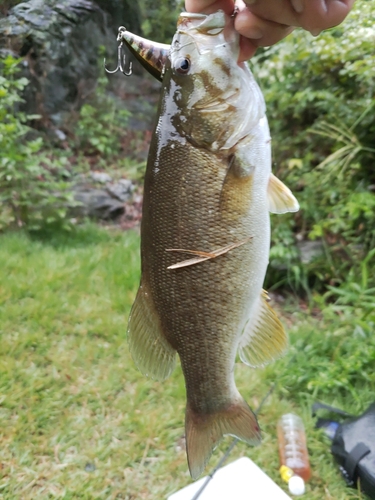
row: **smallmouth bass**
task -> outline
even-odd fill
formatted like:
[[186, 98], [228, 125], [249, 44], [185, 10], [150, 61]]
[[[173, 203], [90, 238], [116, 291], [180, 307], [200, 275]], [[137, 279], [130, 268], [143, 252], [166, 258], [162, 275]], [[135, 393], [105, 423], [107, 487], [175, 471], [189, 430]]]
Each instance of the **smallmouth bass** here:
[[202, 473], [214, 448], [224, 435], [230, 434], [250, 444], [260, 443], [260, 430], [255, 416], [236, 388], [233, 374], [237, 351], [242, 361], [253, 367], [264, 365], [282, 354], [287, 344], [286, 335], [262, 288], [269, 257], [270, 235], [269, 212], [280, 213], [298, 210], [298, 203], [288, 188], [271, 173], [271, 156], [270, 137], [262, 94], [246, 63], [238, 64], [239, 36], [234, 29], [233, 19], [219, 11], [211, 15], [182, 13], [169, 51], [157, 48], [153, 51], [152, 43], [125, 32], [123, 38], [144, 60], [154, 75], [163, 80], [157, 123], [151, 142], [144, 185], [143, 216], [141, 226], [141, 282], [129, 319], [128, 338], [131, 354], [139, 370], [157, 380], [165, 380], [173, 372], [178, 352], [185, 380], [187, 400], [185, 423], [187, 455], [191, 476], [195, 479]]

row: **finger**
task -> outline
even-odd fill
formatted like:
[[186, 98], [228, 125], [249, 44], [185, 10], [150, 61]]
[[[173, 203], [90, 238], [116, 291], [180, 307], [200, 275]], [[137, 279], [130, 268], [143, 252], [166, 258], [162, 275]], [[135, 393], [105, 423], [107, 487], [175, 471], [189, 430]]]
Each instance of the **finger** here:
[[297, 0], [302, 3], [303, 9], [301, 13], [299, 13], [299, 25], [314, 34], [317, 34], [326, 29], [331, 28], [341, 23], [349, 13], [355, 0]]
[[235, 27], [238, 32], [245, 37], [251, 40], [252, 44], [257, 47], [263, 47], [273, 45], [293, 31], [294, 27], [285, 25], [271, 21], [267, 21], [255, 15], [247, 9], [238, 12], [235, 21]]
[[233, 14], [234, 8], [234, 0], [185, 0], [185, 7], [187, 12], [203, 12], [207, 14], [213, 13], [220, 9], [227, 13], [229, 15]]
[[241, 36], [240, 39], [240, 51], [238, 61], [239, 63], [247, 60], [254, 56], [258, 47], [257, 46], [253, 41], [248, 38]]
[[[292, 5], [293, 1], [300, 2], [304, 2], [304, 0], [244, 0], [247, 7], [250, 12], [262, 19], [275, 22], [276, 23], [291, 26], [300, 26], [298, 16], [299, 14]], [[305, 0], [308, 2], [315, 2], [315, 0]]]
[[245, 0], [246, 5], [251, 12], [261, 18], [291, 26], [299, 26], [317, 35], [321, 31], [335, 26], [343, 21], [350, 11], [355, 0], [276, 0]]

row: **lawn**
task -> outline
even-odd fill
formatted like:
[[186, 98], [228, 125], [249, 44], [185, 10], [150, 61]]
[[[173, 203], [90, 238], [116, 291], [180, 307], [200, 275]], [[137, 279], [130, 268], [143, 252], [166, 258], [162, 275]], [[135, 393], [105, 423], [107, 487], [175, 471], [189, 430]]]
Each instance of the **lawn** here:
[[[138, 234], [132, 231], [122, 232], [87, 225], [69, 234], [32, 237], [22, 232], [0, 235], [0, 499], [162, 499], [190, 482], [183, 445], [185, 396], [183, 378], [179, 367], [166, 382], [160, 383], [147, 379], [138, 372], [129, 355], [126, 340], [126, 322], [139, 280]], [[313, 476], [307, 487], [306, 500], [344, 500], [363, 498], [359, 493], [346, 487], [330, 454], [328, 439], [315, 429], [310, 409], [313, 402], [319, 399], [359, 414], [372, 402], [375, 386], [374, 371], [364, 364], [355, 365], [349, 319], [332, 315], [328, 318], [317, 309], [289, 296], [279, 307], [289, 331], [291, 347], [287, 357], [262, 370], [252, 370], [240, 363], [236, 366], [236, 379], [238, 387], [251, 406], [256, 408], [272, 383], [276, 382], [275, 389], [258, 415], [265, 439], [258, 449], [239, 444], [234, 448], [229, 461], [246, 454], [280, 484], [275, 428], [278, 417], [292, 410], [303, 417], [306, 425]], [[227, 437], [213, 454], [209, 466], [214, 467], [232, 440]], [[367, 341], [366, 349], [375, 349], [375, 340]]]

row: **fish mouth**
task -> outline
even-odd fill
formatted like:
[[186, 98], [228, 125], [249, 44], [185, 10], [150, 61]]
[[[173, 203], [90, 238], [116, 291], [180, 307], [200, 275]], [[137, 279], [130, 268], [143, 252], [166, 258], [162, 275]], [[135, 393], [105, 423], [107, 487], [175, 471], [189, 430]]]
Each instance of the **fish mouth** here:
[[179, 16], [177, 24], [177, 33], [187, 34], [191, 32], [194, 37], [200, 34], [207, 35], [219, 35], [224, 30], [229, 18], [222, 9], [210, 14], [183, 12]]
[[206, 14], [198, 13], [182, 12], [179, 16], [177, 23], [177, 29], [180, 30], [182, 26], [183, 27], [187, 27], [191, 22], [195, 23], [200, 21], [202, 22], [208, 17]]

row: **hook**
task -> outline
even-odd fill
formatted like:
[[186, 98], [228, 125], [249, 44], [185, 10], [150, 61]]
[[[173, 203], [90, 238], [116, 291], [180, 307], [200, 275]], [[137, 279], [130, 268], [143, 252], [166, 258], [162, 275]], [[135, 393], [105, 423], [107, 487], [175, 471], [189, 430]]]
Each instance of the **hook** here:
[[117, 71], [121, 71], [124, 75], [129, 76], [132, 74], [132, 63], [131, 61], [129, 67], [128, 71], [125, 71], [126, 57], [126, 56], [122, 54], [122, 49], [123, 43], [122, 40], [118, 47], [118, 53], [117, 66], [115, 70], [108, 70], [106, 66], [106, 60], [104, 57], [104, 65], [105, 71], [109, 74], [113, 74], [119, 72]]
[[237, 5], [234, 8], [234, 10], [231, 16], [232, 19], [234, 19], [237, 15], [238, 14], [240, 9], [239, 8]]

